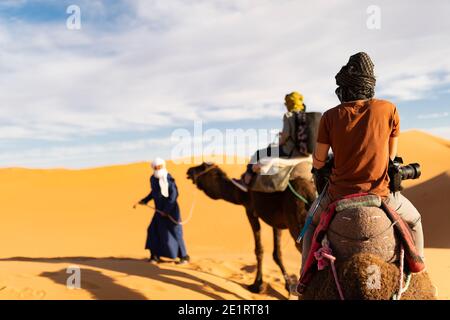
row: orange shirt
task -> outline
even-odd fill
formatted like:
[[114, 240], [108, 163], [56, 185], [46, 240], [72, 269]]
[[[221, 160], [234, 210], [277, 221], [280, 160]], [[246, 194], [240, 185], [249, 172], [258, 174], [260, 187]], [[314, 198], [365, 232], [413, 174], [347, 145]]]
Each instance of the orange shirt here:
[[334, 166], [332, 172], [328, 191], [333, 199], [354, 193], [365, 192], [374, 193], [384, 197], [389, 196], [389, 178], [388, 174], [389, 152], [389, 137], [398, 137], [400, 129], [400, 119], [395, 105], [385, 100], [371, 99], [366, 101], [362, 100], [358, 101], [343, 103], [325, 112], [320, 123], [317, 142], [325, 144], [329, 144], [334, 154]]

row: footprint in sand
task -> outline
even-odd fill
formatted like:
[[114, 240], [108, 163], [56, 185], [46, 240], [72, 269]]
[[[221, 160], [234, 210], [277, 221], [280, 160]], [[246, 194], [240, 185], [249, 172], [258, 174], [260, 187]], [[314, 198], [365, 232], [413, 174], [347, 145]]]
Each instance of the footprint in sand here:
[[21, 290], [20, 290], [18, 294], [20, 299], [41, 299], [45, 297], [46, 293], [44, 290], [37, 290], [27, 287]]
[[34, 296], [39, 299], [43, 299], [46, 295], [46, 292], [43, 290], [37, 290], [36, 292], [35, 290]]
[[231, 275], [230, 278], [230, 279], [235, 280], [243, 280], [245, 278], [243, 274], [241, 274], [235, 273]]
[[163, 292], [168, 291], [167, 288], [160, 286], [155, 286], [154, 290], [156, 291]]

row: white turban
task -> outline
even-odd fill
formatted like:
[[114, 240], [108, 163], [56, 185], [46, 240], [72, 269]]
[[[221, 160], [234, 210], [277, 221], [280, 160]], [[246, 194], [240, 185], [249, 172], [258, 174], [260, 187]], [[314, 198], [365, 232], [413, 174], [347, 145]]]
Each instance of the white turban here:
[[155, 158], [152, 162], [152, 168], [156, 168], [154, 167], [162, 165], [164, 168], [166, 165], [165, 160], [161, 158]]
[[[167, 172], [165, 160], [161, 158], [155, 158], [152, 163], [152, 167], [154, 170], [154, 177], [158, 179], [159, 181], [159, 185], [161, 190], [161, 194], [165, 197], [167, 198], [169, 195], [169, 190], [168, 177], [167, 179], [168, 172]], [[155, 168], [158, 166], [162, 166], [162, 168], [157, 170]]]

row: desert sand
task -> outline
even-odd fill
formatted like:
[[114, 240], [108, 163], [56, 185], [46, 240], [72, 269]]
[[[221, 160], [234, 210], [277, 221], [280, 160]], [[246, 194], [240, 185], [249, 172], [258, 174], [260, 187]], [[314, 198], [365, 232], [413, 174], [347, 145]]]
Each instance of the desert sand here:
[[[254, 281], [255, 263], [252, 233], [242, 207], [210, 199], [196, 189], [186, 178], [186, 172], [190, 165], [169, 163], [169, 170], [176, 179], [180, 192], [180, 203], [183, 217], [187, 218], [191, 205], [195, 205], [191, 219], [184, 227], [185, 237], [192, 263], [180, 267], [169, 261], [156, 266], [146, 263], [147, 253], [144, 249], [146, 230], [153, 213], [149, 208], [132, 209], [133, 204], [148, 193], [150, 169], [148, 162], [82, 170], [36, 170], [17, 168], [0, 169], [0, 299], [287, 299], [281, 274], [272, 260], [272, 233], [270, 227], [263, 225], [263, 241], [265, 250], [264, 279], [269, 285], [263, 294], [252, 294], [245, 287]], [[450, 142], [418, 131], [409, 131], [400, 136], [399, 154], [408, 162], [420, 162], [424, 171], [420, 179], [406, 183], [405, 195], [421, 210], [425, 231], [427, 267], [442, 299], [450, 298], [450, 200]], [[292, 240], [285, 231], [282, 241], [284, 260], [289, 273], [297, 276], [300, 265], [300, 255], [296, 250]], [[81, 267], [81, 289], [71, 289], [66, 286], [69, 266]], [[230, 176], [238, 176], [243, 171], [244, 164], [222, 166]]]

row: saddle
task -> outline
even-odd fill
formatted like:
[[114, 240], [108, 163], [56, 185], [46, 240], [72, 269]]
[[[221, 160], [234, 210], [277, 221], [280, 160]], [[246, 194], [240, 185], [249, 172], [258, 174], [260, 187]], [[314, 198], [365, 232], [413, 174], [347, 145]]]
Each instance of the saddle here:
[[276, 192], [283, 192], [288, 186], [289, 181], [294, 179], [301, 178], [308, 180], [312, 180], [312, 176], [311, 172], [312, 166], [312, 157], [302, 157], [300, 158], [294, 158], [290, 159], [276, 158], [264, 159], [260, 161], [261, 167], [261, 172], [255, 175], [249, 188], [253, 191], [269, 193]]
[[399, 246], [402, 246], [405, 252], [405, 258], [406, 266], [410, 272], [415, 273], [424, 270], [425, 266], [423, 261], [417, 252], [414, 244], [414, 240], [408, 225], [402, 219], [397, 212], [387, 205], [376, 195], [361, 193], [347, 196], [330, 204], [326, 211], [322, 213], [320, 221], [313, 236], [310, 250], [297, 287], [298, 293], [303, 293], [315, 272], [317, 262], [314, 255], [322, 246], [322, 240], [327, 236], [337, 259], [347, 259], [357, 253], [365, 252], [374, 254], [389, 262], [394, 262], [399, 259], [397, 254]]

